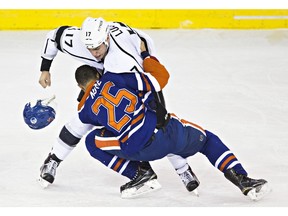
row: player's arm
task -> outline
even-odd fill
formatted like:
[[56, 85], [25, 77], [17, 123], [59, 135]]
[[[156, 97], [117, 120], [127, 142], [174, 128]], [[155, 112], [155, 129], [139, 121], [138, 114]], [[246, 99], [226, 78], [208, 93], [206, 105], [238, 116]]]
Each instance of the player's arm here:
[[105, 77], [109, 80], [113, 80], [118, 86], [122, 86], [130, 88], [136, 90], [146, 92], [152, 91], [153, 92], [158, 92], [162, 90], [166, 85], [170, 76], [168, 72], [164, 66], [154, 57], [149, 54], [146, 50], [144, 43], [141, 43], [141, 47], [143, 62], [144, 72], [126, 73], [116, 74], [112, 72], [106, 72]]
[[48, 33], [45, 40], [41, 54], [42, 62], [41, 60], [41, 65], [40, 69], [41, 73], [39, 80], [39, 84], [44, 88], [51, 85], [51, 81], [50, 68], [53, 60], [56, 56], [59, 50], [61, 51], [60, 43], [60, 39], [64, 31], [69, 26], [60, 26], [60, 27], [49, 32]]
[[142, 31], [138, 29], [133, 28], [134, 30], [138, 35], [143, 43], [144, 43], [147, 50], [150, 54], [150, 55], [155, 56], [157, 56], [156, 50], [154, 42], [150, 36]]
[[168, 82], [170, 76], [168, 71], [166, 69], [158, 60], [158, 59], [152, 56], [150, 56], [150, 54], [147, 50], [147, 45], [144, 43], [146, 42], [141, 41], [140, 49], [141, 51], [141, 55], [143, 59], [143, 67], [145, 72], [151, 74], [157, 81], [159, 85], [159, 87], [155, 85], [154, 86], [154, 91], [160, 91], [165, 87]]
[[165, 86], [168, 82], [169, 74], [165, 67], [154, 57], [150, 56], [148, 52], [144, 53], [142, 52], [144, 59], [143, 64], [145, 72], [141, 73], [131, 73], [115, 74], [107, 72], [104, 76], [105, 76], [107, 80], [113, 80], [109, 78], [111, 78], [114, 76], [113, 82], [117, 83], [120, 88], [122, 85], [139, 91], [148, 92], [152, 92], [154, 96], [154, 99], [150, 101], [147, 101], [148, 105], [151, 109], [155, 111], [157, 118], [157, 123], [156, 127], [161, 128], [166, 125], [168, 119], [167, 110], [165, 109], [165, 105], [161, 97], [161, 91]]
[[39, 84], [44, 88], [51, 85], [51, 81], [50, 72], [49, 72], [52, 62], [58, 51], [56, 46], [55, 45], [55, 34], [57, 30], [57, 29], [50, 31], [46, 36], [44, 44], [42, 49], [41, 56], [42, 60], [40, 69], [41, 73], [39, 80]]
[[169, 74], [165, 67], [161, 64], [158, 61], [155, 57], [150, 57], [150, 56], [145, 58], [143, 64], [147, 71], [147, 72], [124, 73], [118, 74], [112, 72], [108, 72], [108, 70], [104, 75], [105, 79], [110, 80], [117, 84], [120, 87], [125, 87], [139, 91], [144, 92], [159, 92], [167, 83], [169, 78]]
[[141, 54], [141, 55], [144, 60], [143, 63], [144, 71], [147, 71], [153, 75], [158, 81], [160, 85], [161, 90], [159, 91], [153, 91], [154, 96], [155, 100], [150, 102], [150, 107], [155, 110], [157, 118], [157, 123], [156, 128], [160, 128], [164, 127], [167, 123], [169, 118], [169, 115], [167, 115], [167, 111], [165, 107], [165, 102], [162, 90], [166, 85], [170, 76], [168, 72], [164, 66], [159, 63], [158, 59], [154, 58], [156, 57], [151, 57], [147, 49], [147, 44], [143, 42], [142, 41], [140, 46]]

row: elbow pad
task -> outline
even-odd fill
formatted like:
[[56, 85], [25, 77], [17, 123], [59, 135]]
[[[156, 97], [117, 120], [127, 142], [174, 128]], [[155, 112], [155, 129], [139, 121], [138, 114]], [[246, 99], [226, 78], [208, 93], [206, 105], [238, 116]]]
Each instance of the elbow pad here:
[[166, 85], [170, 76], [168, 72], [165, 67], [161, 64], [160, 64], [156, 58], [152, 56], [152, 57], [145, 58], [143, 62], [144, 71], [150, 73], [156, 79], [159, 84], [161, 89], [163, 89]]

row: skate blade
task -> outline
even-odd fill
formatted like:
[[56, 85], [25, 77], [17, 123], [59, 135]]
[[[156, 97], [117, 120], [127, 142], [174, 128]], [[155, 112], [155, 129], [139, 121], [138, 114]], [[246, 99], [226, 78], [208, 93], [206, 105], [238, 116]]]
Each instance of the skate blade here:
[[270, 188], [268, 184], [269, 183], [265, 183], [265, 184], [259, 186], [255, 188], [254, 188], [247, 193], [249, 194], [247, 194], [251, 200], [256, 201], [257, 201], [261, 199], [272, 190]]
[[39, 185], [44, 189], [48, 187], [48, 186], [52, 184], [40, 177], [38, 180]]
[[199, 193], [197, 188], [192, 191], [194, 195], [197, 195], [195, 196], [199, 197]]
[[124, 190], [121, 194], [121, 198], [126, 199], [137, 197], [141, 195], [156, 191], [157, 190], [158, 190], [162, 187], [158, 181], [156, 180], [158, 179], [154, 179], [147, 182], [142, 185], [135, 187]]

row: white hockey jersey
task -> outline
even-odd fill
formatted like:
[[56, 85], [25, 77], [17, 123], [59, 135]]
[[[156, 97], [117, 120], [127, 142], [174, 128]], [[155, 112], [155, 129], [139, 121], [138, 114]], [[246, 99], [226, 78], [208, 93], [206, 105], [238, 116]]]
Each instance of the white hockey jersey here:
[[108, 53], [106, 56], [104, 61], [97, 61], [81, 41], [80, 38], [80, 28], [76, 27], [62, 26], [48, 33], [42, 51], [41, 56], [42, 58], [41, 71], [49, 71], [52, 62], [59, 50], [64, 53], [68, 54], [77, 60], [94, 67], [103, 72], [108, 71], [115, 73], [134, 71], [138, 71], [143, 72], [142, 61], [140, 47], [141, 40], [146, 43], [148, 50], [151, 55], [155, 55], [155, 47], [151, 38], [143, 32], [137, 29], [133, 29], [123, 23], [117, 22], [108, 22], [109, 29], [110, 43]]

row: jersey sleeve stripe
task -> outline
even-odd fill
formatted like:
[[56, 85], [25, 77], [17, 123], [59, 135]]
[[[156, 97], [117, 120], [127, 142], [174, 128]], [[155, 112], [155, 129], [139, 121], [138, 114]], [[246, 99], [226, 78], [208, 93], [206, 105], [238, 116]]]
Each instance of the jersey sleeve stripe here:
[[86, 100], [89, 95], [92, 88], [94, 84], [94, 82], [90, 83], [92, 84], [89, 84], [86, 90], [84, 95], [78, 105], [78, 111], [79, 113], [84, 106]]
[[[135, 125], [137, 123], [142, 120], [143, 120], [144, 116], [144, 113], [142, 113], [138, 116], [136, 117], [138, 118], [133, 119], [131, 123], [131, 126]], [[123, 143], [127, 141], [129, 137], [129, 134], [127, 135], [121, 139], [122, 144]]]
[[141, 73], [141, 77], [142, 77], [144, 84], [145, 82], [146, 89], [144, 90], [148, 91], [151, 91], [151, 86], [149, 82], [143, 73]]

